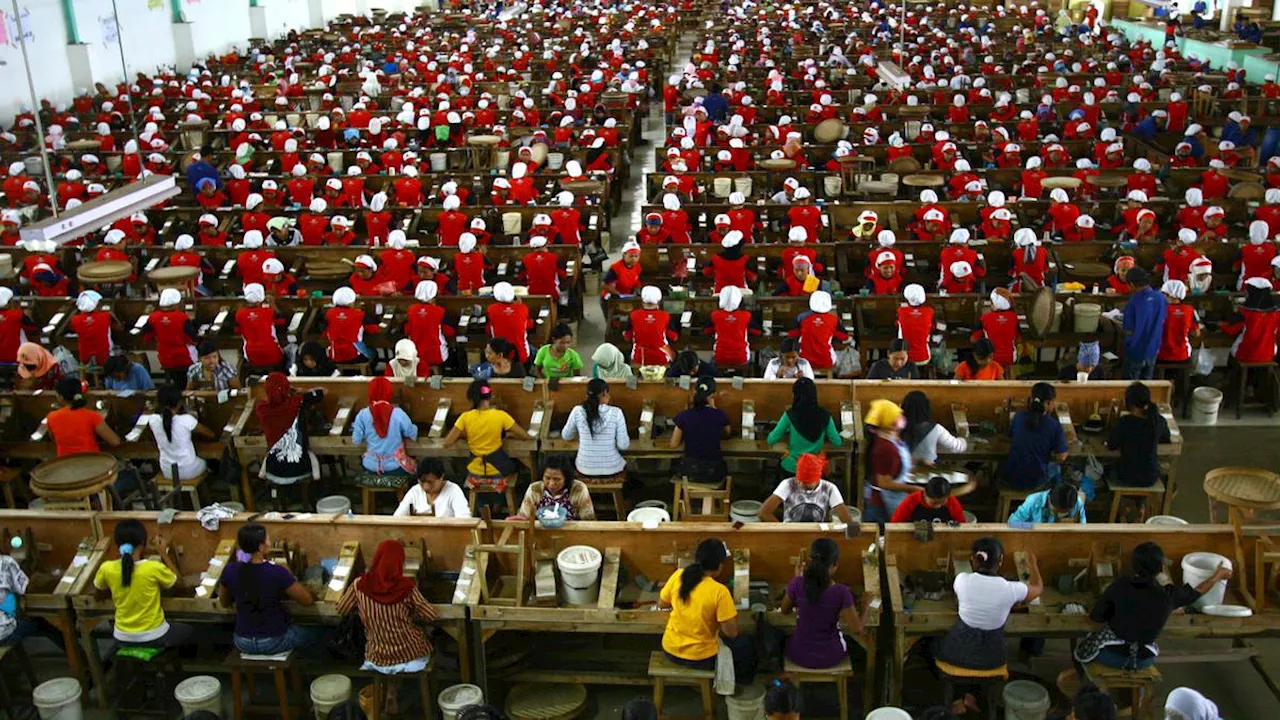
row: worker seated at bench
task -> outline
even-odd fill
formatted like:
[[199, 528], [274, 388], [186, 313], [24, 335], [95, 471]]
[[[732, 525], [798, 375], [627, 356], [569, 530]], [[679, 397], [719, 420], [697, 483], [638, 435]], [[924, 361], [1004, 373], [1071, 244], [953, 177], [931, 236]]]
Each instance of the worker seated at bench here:
[[526, 492], [517, 514], [510, 519], [516, 520], [536, 518], [545, 511], [555, 512], [563, 507], [566, 521], [592, 521], [596, 519], [593, 503], [586, 484], [575, 481], [570, 461], [566, 455], [555, 455], [548, 458], [543, 468], [542, 479], [531, 483]]
[[949, 522], [962, 523], [966, 521], [961, 504], [952, 494], [951, 481], [941, 476], [935, 476], [930, 478], [924, 488], [910, 495], [898, 506], [889, 522], [898, 523], [923, 521], [930, 522]]
[[1086, 508], [1083, 494], [1076, 485], [1065, 480], [1049, 489], [1034, 493], [1028, 496], [1008, 519], [1008, 523], [1014, 527], [1050, 523], [1087, 523]]
[[840, 554], [838, 544], [830, 538], [818, 538], [812, 542], [803, 575], [793, 578], [787, 585], [781, 608], [782, 613], [797, 611], [796, 631], [786, 642], [786, 658], [797, 665], [807, 668], [831, 668], [849, 659], [849, 646], [839, 626], [842, 621], [848, 634], [863, 634], [865, 621], [859, 612], [856, 600], [849, 587], [833, 580]]
[[806, 453], [801, 455], [796, 465], [795, 475], [780, 482], [773, 492], [762, 505], [758, 517], [764, 522], [778, 522], [777, 511], [781, 506], [783, 522], [826, 522], [833, 513], [845, 524], [853, 521], [851, 513], [838, 487], [821, 476], [827, 463], [824, 456]]
[[696, 547], [693, 563], [674, 572], [661, 591], [657, 607], [672, 610], [661, 641], [664, 653], [671, 662], [697, 670], [716, 671], [718, 662], [731, 660], [736, 683], [740, 685], [750, 684], [755, 671], [756, 661], [753, 644], [750, 639], [740, 635], [737, 619], [737, 612], [731, 592], [719, 579], [724, 575], [730, 555], [726, 544], [718, 538], [708, 538]]
[[272, 546], [266, 528], [259, 523], [248, 523], [240, 528], [237, 534], [238, 551], [234, 560], [225, 566], [219, 584], [219, 605], [224, 608], [236, 607], [236, 621], [233, 641], [237, 649], [248, 655], [278, 655], [300, 648], [318, 646], [319, 632], [293, 624], [283, 604], [288, 599], [304, 607], [313, 606], [315, 599], [311, 592], [286, 568], [269, 561], [268, 556]]
[[[113, 532], [113, 541], [120, 555], [119, 559], [103, 561], [92, 582], [97, 590], [109, 592], [114, 606], [113, 637], [123, 646], [157, 648], [176, 648], [188, 644], [195, 636], [195, 629], [186, 623], [168, 622], [161, 604], [161, 591], [178, 589], [181, 579], [170, 552], [167, 538], [157, 537], [150, 547], [145, 527], [138, 520], [126, 519], [117, 524]], [[155, 550], [160, 560], [147, 559], [148, 550]]]
[[471, 514], [467, 498], [459, 485], [445, 479], [445, 466], [439, 458], [429, 457], [417, 461], [416, 476], [417, 482], [409, 488], [392, 516], [428, 516], [446, 518], [470, 518]]
[[676, 415], [670, 443], [672, 448], [684, 447], [678, 474], [691, 482], [719, 487], [723, 485], [727, 476], [727, 468], [722, 451], [722, 440], [729, 436], [731, 428], [729, 417], [716, 406], [716, 379], [709, 376], [702, 376], [695, 382], [692, 406], [683, 410]]

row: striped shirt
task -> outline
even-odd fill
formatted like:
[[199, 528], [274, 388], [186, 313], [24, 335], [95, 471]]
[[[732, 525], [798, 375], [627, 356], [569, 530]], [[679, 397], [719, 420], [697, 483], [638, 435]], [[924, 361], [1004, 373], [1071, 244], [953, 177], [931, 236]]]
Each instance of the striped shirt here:
[[578, 439], [579, 443], [575, 463], [577, 471], [586, 476], [602, 476], [615, 475], [625, 470], [626, 462], [619, 451], [628, 449], [630, 442], [624, 414], [618, 407], [603, 405], [599, 408], [599, 416], [593, 427], [589, 429], [586, 415], [581, 405], [573, 408], [561, 433], [563, 439], [568, 440]]
[[432, 608], [416, 587], [401, 601], [392, 605], [384, 605], [376, 602], [357, 589], [357, 584], [353, 583], [345, 591], [336, 608], [339, 615], [345, 615], [357, 609], [366, 631], [365, 659], [374, 665], [386, 667], [405, 663], [428, 656], [432, 649], [422, 629], [413, 622], [414, 615], [428, 621]]

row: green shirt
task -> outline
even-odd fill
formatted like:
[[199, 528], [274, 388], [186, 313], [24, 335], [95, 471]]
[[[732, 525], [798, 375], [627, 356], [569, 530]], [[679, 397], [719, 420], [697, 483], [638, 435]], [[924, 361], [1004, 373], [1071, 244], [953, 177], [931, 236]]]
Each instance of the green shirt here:
[[562, 378], [575, 376], [584, 366], [583, 362], [578, 352], [572, 348], [568, 348], [560, 358], [556, 358], [552, 354], [550, 345], [544, 345], [538, 351], [534, 359], [534, 365], [542, 370], [543, 376], [547, 378]]
[[782, 441], [785, 437], [788, 441], [789, 455], [782, 460], [782, 466], [784, 470], [794, 473], [799, 456], [806, 453], [818, 454], [822, 452], [824, 444], [828, 443], [835, 447], [841, 447], [842, 439], [835, 425], [834, 418], [830, 418], [824, 433], [815, 441], [805, 438], [791, 423], [789, 413], [784, 413], [772, 432], [768, 435], [767, 442], [771, 445]]

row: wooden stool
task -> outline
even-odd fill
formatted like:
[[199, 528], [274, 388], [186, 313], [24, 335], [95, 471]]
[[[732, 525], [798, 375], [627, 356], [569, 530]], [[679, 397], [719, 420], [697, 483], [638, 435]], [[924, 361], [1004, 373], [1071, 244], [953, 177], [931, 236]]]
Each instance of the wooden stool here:
[[1154, 706], [1152, 702], [1156, 684], [1162, 680], [1162, 675], [1155, 666], [1132, 672], [1107, 666], [1097, 662], [1092, 662], [1085, 666], [1086, 675], [1095, 685], [1113, 695], [1115, 690], [1128, 690], [1131, 694], [1132, 719], [1137, 720], [1146, 720], [1154, 718]]
[[732, 477], [727, 476], [723, 487], [718, 489], [709, 485], [692, 483], [686, 478], [681, 478], [677, 486], [678, 494], [672, 520], [689, 519], [715, 519], [727, 521], [730, 514]]
[[784, 674], [791, 679], [798, 689], [804, 683], [832, 683], [836, 685], [841, 718], [849, 718], [849, 700], [847, 683], [854, 675], [850, 659], [847, 655], [840, 663], [830, 668], [820, 669], [806, 668], [796, 664], [790, 660], [786, 660], [784, 666]]
[[363, 362], [339, 363], [335, 363], [335, 366], [341, 376], [352, 376], [369, 377], [371, 374], [371, 362], [365, 361]]
[[16, 467], [2, 467], [0, 470], [0, 489], [2, 489], [4, 499], [8, 508], [13, 509], [17, 509], [13, 487], [14, 483], [18, 481], [21, 475], [21, 469]]
[[[300, 673], [294, 662], [294, 651], [286, 652], [282, 660], [270, 659], [260, 659], [253, 655], [245, 656], [238, 650], [233, 650], [223, 664], [231, 672], [234, 716], [236, 720], [242, 720], [246, 714], [259, 714], [272, 715], [288, 720], [292, 719], [288, 683], [285, 678], [287, 673], [304, 712], [307, 698], [303, 691]], [[279, 707], [254, 705], [254, 673], [270, 674], [273, 678]], [[249, 704], [242, 703], [242, 677], [248, 681]]]
[[1156, 368], [1157, 378], [1173, 381], [1176, 389], [1181, 417], [1184, 419], [1189, 418], [1191, 386], [1193, 363], [1189, 361], [1180, 363], [1157, 363]]
[[1035, 489], [1029, 490], [1021, 490], [1010, 488], [1001, 483], [998, 486], [998, 502], [999, 514], [996, 518], [997, 522], [1007, 522], [1012, 513], [1015, 504], [1020, 504], [1024, 501], [1032, 494], [1039, 491]]
[[177, 648], [152, 648], [124, 646], [116, 649], [113, 662], [117, 694], [112, 709], [118, 717], [141, 717], [172, 718], [180, 709], [173, 693], [182, 670]]
[[653, 701], [659, 718], [661, 718], [666, 683], [698, 687], [701, 694], [703, 717], [707, 720], [715, 720], [715, 709], [712, 683], [715, 677], [715, 670], [697, 670], [673, 662], [661, 651], [654, 651], [651, 655], [648, 667], [648, 674], [653, 682]]
[[[208, 475], [207, 470], [195, 478], [181, 481], [182, 492], [188, 494], [192, 504], [192, 510], [199, 511], [202, 506], [199, 490]], [[174, 487], [173, 480], [164, 477], [162, 473], [157, 473], [152, 481], [157, 489], [161, 491], [172, 491]]]
[[1154, 485], [1138, 487], [1122, 485], [1117, 481], [1108, 479], [1107, 483], [1112, 495], [1109, 522], [1116, 523], [1119, 510], [1122, 499], [1126, 497], [1139, 499], [1144, 501], [1139, 516], [1139, 522], [1144, 522], [1153, 501], [1158, 508], [1162, 506], [1165, 487], [1161, 480], [1157, 480]]
[[[622, 493], [623, 483], [584, 483], [587, 487], [590, 495], [606, 495], [611, 498], [612, 508], [618, 521], [625, 520], [627, 512], [627, 506]], [[599, 511], [605, 506], [593, 502], [596, 510], [597, 517], [601, 517]], [[575, 481], [581, 482], [581, 478]]]
[[[361, 513], [369, 515], [376, 514], [376, 504], [378, 494], [387, 493], [395, 493], [397, 503], [402, 499], [413, 479], [410, 475], [393, 475], [374, 473], [365, 471], [356, 477], [355, 484], [362, 490], [362, 502]], [[398, 481], [395, 485], [389, 484], [390, 479]]]
[[427, 666], [423, 671], [406, 676], [390, 676], [375, 672], [373, 698], [371, 711], [368, 715], [370, 720], [383, 720], [383, 708], [390, 683], [396, 682], [401, 677], [417, 677], [419, 694], [419, 700], [422, 706], [422, 718], [436, 718], [435, 698], [432, 692], [430, 675], [434, 668], [434, 653], [430, 658]]
[[1242, 524], [1258, 510], [1270, 511], [1280, 509], [1280, 474], [1264, 469], [1232, 466], [1217, 468], [1206, 473], [1202, 484], [1208, 498], [1209, 522], [1215, 523], [1217, 503], [1224, 503], [1228, 508], [1228, 522], [1238, 526]]
[[[39, 683], [31, 664], [30, 659], [19, 641], [13, 645], [0, 646], [0, 667], [4, 664], [5, 659], [11, 655], [17, 661], [26, 677], [30, 688], [26, 693], [19, 693], [28, 695]], [[0, 700], [9, 716], [13, 717], [12, 709], [14, 706], [6, 676], [10, 673], [0, 673]]]
[[[503, 494], [506, 501], [508, 515], [514, 515], [520, 507], [516, 502], [514, 494], [514, 488], [517, 478], [517, 474], [513, 473], [496, 482], [485, 485], [474, 482], [475, 478], [469, 477], [467, 482], [469, 491], [469, 506], [472, 517], [477, 517], [478, 498], [483, 494]], [[501, 491], [496, 489], [502, 487]]]
[[936, 664], [941, 675], [943, 698], [943, 705], [949, 709], [955, 698], [955, 685], [978, 685], [987, 705], [986, 712], [988, 720], [996, 720], [1001, 691], [1008, 677], [1007, 665], [991, 670], [972, 670], [958, 667], [938, 660]]
[[[1235, 386], [1235, 410], [1237, 419], [1241, 418], [1245, 398], [1251, 374], [1259, 373], [1266, 379], [1275, 380], [1275, 364], [1271, 362], [1259, 363], [1243, 363], [1237, 362], [1233, 359], [1231, 363], [1231, 384]], [[1276, 409], [1269, 399], [1252, 404], [1265, 406], [1269, 416], [1274, 416]]]

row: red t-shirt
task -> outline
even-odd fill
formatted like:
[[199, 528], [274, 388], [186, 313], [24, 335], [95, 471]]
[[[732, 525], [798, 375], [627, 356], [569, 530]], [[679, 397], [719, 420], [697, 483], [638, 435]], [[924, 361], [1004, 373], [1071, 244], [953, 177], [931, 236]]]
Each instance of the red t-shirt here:
[[798, 334], [800, 341], [800, 355], [810, 363], [814, 369], [825, 370], [834, 366], [836, 357], [832, 343], [833, 339], [848, 340], [848, 335], [841, 326], [838, 316], [833, 313], [822, 313], [811, 312], [800, 315], [797, 330], [792, 331], [793, 336]]
[[1161, 362], [1185, 362], [1190, 359], [1192, 350], [1190, 342], [1190, 335], [1198, 326], [1193, 306], [1179, 303], [1168, 305], [1166, 318], [1163, 326], [1161, 344], [1157, 358]]
[[235, 318], [238, 332], [243, 339], [243, 350], [246, 363], [256, 366], [277, 366], [283, 362], [283, 356], [276, 330], [277, 317], [275, 311], [267, 307], [245, 307], [236, 311]]
[[[918, 520], [931, 520], [935, 518], [949, 517], [951, 521], [961, 523], [965, 522], [962, 506], [955, 497], [948, 496], [943, 507], [935, 509], [927, 507], [924, 503], [924, 491], [917, 491], [906, 498], [900, 503], [890, 519], [891, 523], [899, 523], [914, 522]], [[917, 509], [921, 510], [917, 516]]]
[[916, 307], [901, 305], [898, 310], [897, 317], [898, 335], [908, 342], [908, 357], [911, 362], [920, 363], [929, 361], [931, 357], [929, 339], [934, 327], [934, 312], [931, 307], [924, 305]]
[[566, 276], [565, 271], [560, 267], [559, 256], [555, 253], [544, 250], [536, 250], [524, 256], [521, 275], [526, 279], [529, 295], [549, 295], [558, 301], [560, 296], [560, 279]]
[[340, 363], [353, 361], [360, 353], [354, 344], [363, 341], [366, 330], [376, 331], [377, 325], [366, 326], [364, 311], [356, 308], [346, 307], [334, 307], [325, 312], [327, 325], [323, 336], [330, 342], [327, 351], [329, 358]]
[[531, 352], [528, 340], [528, 331], [532, 326], [529, 315], [529, 306], [519, 302], [506, 303], [496, 302], [486, 308], [490, 337], [500, 337], [506, 339], [516, 348], [521, 364], [527, 361]]
[[448, 348], [447, 339], [456, 335], [456, 330], [444, 322], [445, 311], [443, 307], [435, 304], [417, 303], [409, 308], [405, 329], [405, 336], [412, 340], [417, 348], [421, 363], [425, 364], [429, 367], [441, 365], [448, 358]]
[[714, 333], [713, 350], [714, 362], [721, 367], [747, 364], [749, 358], [749, 336], [751, 332], [751, 313], [745, 310], [727, 311], [720, 308], [711, 313], [711, 329]]
[[974, 340], [985, 335], [994, 347], [993, 360], [1003, 366], [1010, 366], [1015, 362], [1016, 346], [1019, 336], [1018, 317], [1016, 312], [1012, 310], [990, 311], [983, 314], [980, 319], [979, 327], [973, 334]]
[[150, 314], [148, 320], [148, 333], [156, 338], [158, 359], [162, 368], [166, 370], [176, 370], [188, 368], [194, 361], [194, 339], [188, 335], [187, 326], [191, 319], [183, 310], [158, 310]]
[[96, 453], [100, 450], [95, 429], [104, 420], [96, 411], [85, 408], [74, 409], [70, 408], [60, 408], [49, 413], [46, 418], [48, 428], [55, 441], [57, 456], [85, 453]]
[[111, 321], [109, 313], [104, 311], [94, 311], [89, 313], [77, 313], [70, 319], [70, 329], [77, 334], [78, 358], [82, 364], [102, 366], [111, 354], [112, 344], [110, 332]]
[[637, 366], [654, 365], [667, 365], [671, 359], [669, 341], [673, 341], [679, 336], [669, 328], [670, 316], [666, 311], [658, 309], [653, 310], [640, 308], [632, 311], [629, 316], [630, 326], [625, 335], [629, 339], [634, 343], [631, 355], [631, 362]]

